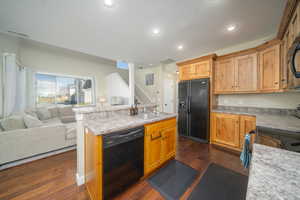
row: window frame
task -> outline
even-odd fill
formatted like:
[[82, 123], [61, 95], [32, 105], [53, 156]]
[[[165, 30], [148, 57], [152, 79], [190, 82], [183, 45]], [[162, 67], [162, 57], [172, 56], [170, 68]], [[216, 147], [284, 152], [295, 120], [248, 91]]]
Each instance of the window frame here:
[[[76, 107], [93, 106], [97, 105], [96, 104], [96, 79], [93, 77], [84, 76], [72, 75], [63, 74], [44, 72], [40, 71], [36, 71], [35, 74], [35, 81], [34, 85], [35, 95], [35, 105], [38, 106], [39, 106], [39, 104], [37, 100], [37, 81], [38, 81], [36, 77], [37, 74], [46, 75], [52, 76], [69, 78], [80, 79], [90, 79], [92, 82], [92, 89], [91, 87], [92, 93], [92, 103], [87, 105], [83, 105], [75, 104], [71, 106]], [[55, 94], [55, 101], [53, 105], [59, 105], [56, 100], [56, 92]], [[57, 88], [57, 82], [55, 82], [55, 88]], [[77, 101], [78, 103], [78, 95], [76, 95]], [[78, 92], [78, 85], [76, 85], [77, 89]]]

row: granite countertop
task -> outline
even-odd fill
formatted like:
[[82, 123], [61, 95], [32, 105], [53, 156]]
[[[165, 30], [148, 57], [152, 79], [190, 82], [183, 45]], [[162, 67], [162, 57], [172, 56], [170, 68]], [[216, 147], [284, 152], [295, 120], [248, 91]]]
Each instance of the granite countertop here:
[[[76, 114], [91, 114], [97, 112], [115, 111], [126, 110], [130, 109], [131, 107], [130, 105], [126, 105], [112, 106], [104, 107], [93, 105], [95, 106], [90, 106], [74, 107], [73, 110]], [[146, 108], [155, 107], [158, 105], [156, 104], [143, 104], [141, 105], [137, 105], [137, 107], [141, 109], [142, 108]]]
[[254, 144], [253, 155], [250, 168], [247, 195], [246, 199], [249, 200], [300, 200], [300, 153], [293, 152], [281, 149], [270, 147], [263, 145], [258, 144]]
[[291, 115], [278, 114], [262, 113], [249, 112], [232, 110], [224, 109], [213, 109], [212, 112], [226, 113], [231, 114], [236, 114], [247, 115], [256, 116], [256, 123], [257, 127], [262, 127], [280, 130], [292, 132], [300, 133], [300, 119], [297, 118]]
[[177, 117], [177, 114], [173, 114], [162, 113], [161, 112], [159, 116], [153, 116], [148, 118], [150, 119], [144, 119], [142, 114], [135, 116], [121, 115], [121, 114], [113, 116], [114, 117], [104, 118], [98, 118], [87, 120], [84, 122], [84, 126], [91, 130], [95, 135], [101, 135], [108, 134], [114, 132], [136, 127], [151, 123], [156, 122], [163, 120], [172, 118]]

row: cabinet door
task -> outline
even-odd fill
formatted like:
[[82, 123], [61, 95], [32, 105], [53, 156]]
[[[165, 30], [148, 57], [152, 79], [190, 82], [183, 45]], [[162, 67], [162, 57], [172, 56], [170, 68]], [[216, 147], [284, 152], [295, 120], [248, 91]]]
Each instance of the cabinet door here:
[[269, 91], [277, 90], [279, 89], [280, 69], [280, 44], [273, 46], [266, 49], [260, 52], [259, 57], [260, 55], [260, 74], [259, 72], [260, 78], [260, 90], [264, 91], [265, 90], [271, 90]]
[[235, 90], [234, 85], [235, 85], [235, 81], [234, 64], [233, 59], [226, 59], [228, 60], [224, 60], [218, 61], [216, 62], [215, 71], [215, 79], [214, 77], [215, 85], [215, 93], [222, 93], [231, 92]]
[[191, 73], [192, 79], [204, 78], [209, 77], [210, 73], [210, 62], [208, 61], [205, 61], [201, 62], [195, 63], [191, 65]]
[[[253, 130], [256, 130], [256, 117], [254, 116], [246, 116], [242, 115], [241, 117], [240, 115], [240, 146], [239, 146], [242, 150], [244, 143], [245, 134], [248, 133]], [[253, 144], [255, 135], [253, 134], [251, 137], [251, 144]]]
[[257, 91], [257, 71], [258, 67], [257, 62], [257, 55], [256, 53], [254, 54], [236, 57], [234, 60], [235, 62], [235, 79], [236, 83], [235, 84], [236, 91], [247, 92]]
[[226, 114], [218, 113], [214, 113], [213, 116], [212, 126], [213, 130], [212, 129], [213, 137], [213, 141], [230, 147], [238, 148], [239, 146], [239, 117], [238, 115]]
[[158, 126], [153, 125], [155, 126], [146, 127], [145, 140], [145, 150], [144, 170], [145, 174], [148, 174], [159, 166], [161, 162], [162, 148], [162, 133]]
[[162, 158], [163, 162], [170, 159], [171, 158], [175, 156], [176, 146], [176, 127], [172, 127], [162, 130]]
[[179, 67], [179, 76], [180, 80], [188, 80], [190, 79], [190, 75], [191, 71], [190, 73], [191, 70], [190, 65], [187, 65]]

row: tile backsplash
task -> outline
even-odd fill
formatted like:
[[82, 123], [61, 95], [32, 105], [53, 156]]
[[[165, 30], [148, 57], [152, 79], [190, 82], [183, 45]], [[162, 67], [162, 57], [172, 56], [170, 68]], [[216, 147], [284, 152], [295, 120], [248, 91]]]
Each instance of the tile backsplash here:
[[299, 105], [300, 101], [300, 92], [289, 92], [285, 93], [281, 93], [263, 94], [241, 94], [219, 95], [218, 98], [218, 105], [223, 106], [231, 106], [250, 107], [271, 108], [296, 109], [295, 108]]

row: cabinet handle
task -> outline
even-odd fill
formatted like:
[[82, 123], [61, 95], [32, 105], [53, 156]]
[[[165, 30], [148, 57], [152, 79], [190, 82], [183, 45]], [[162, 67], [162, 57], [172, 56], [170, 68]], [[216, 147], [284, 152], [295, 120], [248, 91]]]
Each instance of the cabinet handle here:
[[277, 83], [279, 82], [274, 82], [275, 85], [279, 84]]
[[151, 139], [152, 141], [158, 139], [162, 137], [162, 135], [160, 131], [159, 134], [160, 132], [159, 136], [153, 138], [152, 135], [151, 133]]

